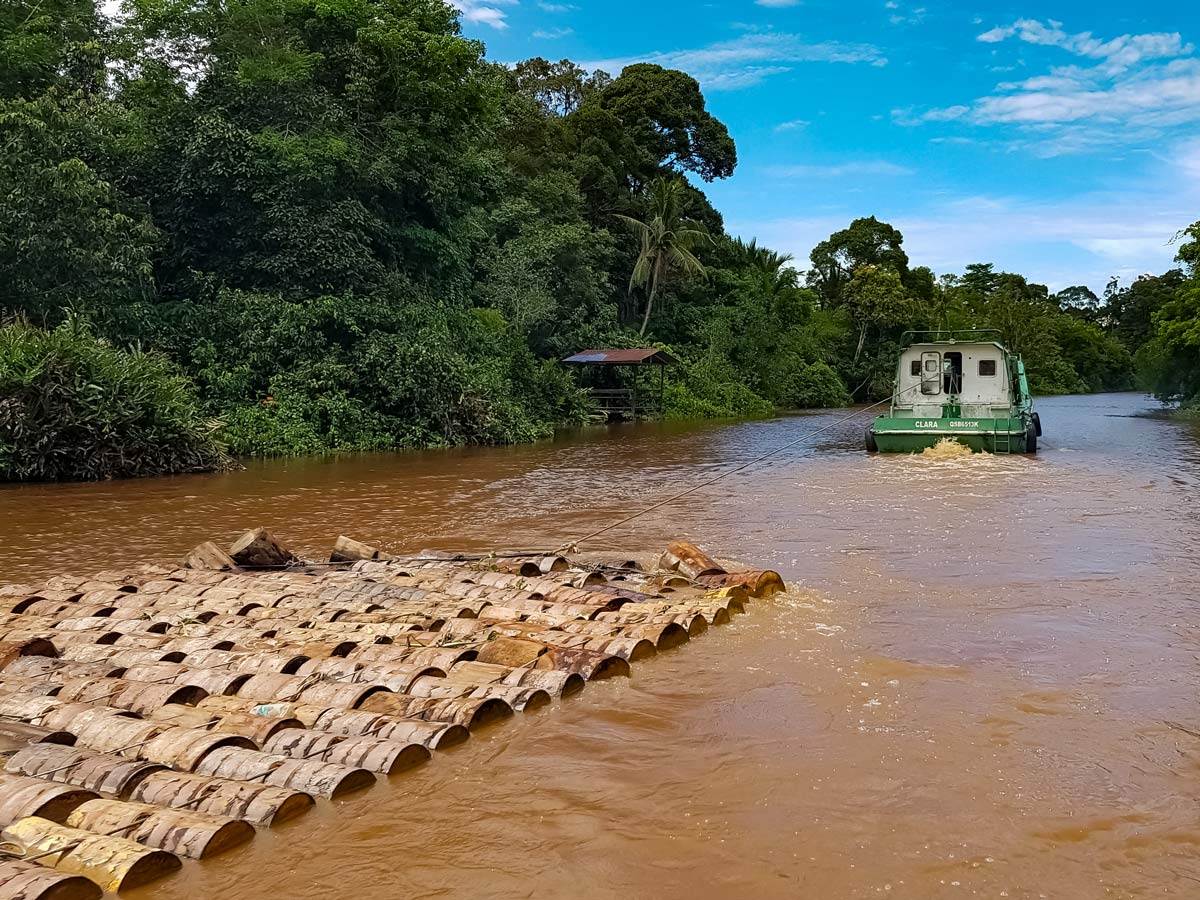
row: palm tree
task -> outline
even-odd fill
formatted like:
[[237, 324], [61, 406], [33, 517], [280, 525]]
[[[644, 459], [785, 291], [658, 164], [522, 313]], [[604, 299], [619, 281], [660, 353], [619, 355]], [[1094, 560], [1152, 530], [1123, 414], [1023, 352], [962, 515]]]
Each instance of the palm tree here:
[[693, 253], [694, 248], [711, 244], [712, 239], [703, 224], [686, 217], [683, 212], [685, 185], [681, 179], [657, 179], [649, 188], [649, 209], [645, 222], [623, 215], [617, 216], [639, 237], [641, 246], [631, 277], [629, 291], [640, 285], [646, 292], [646, 302], [640, 335], [646, 332], [658, 291], [674, 274], [705, 275], [705, 266]]
[[756, 239], [751, 239], [748, 243], [739, 237], [732, 240], [731, 245], [739, 265], [745, 269], [755, 273], [760, 277], [767, 295], [776, 296], [786, 290], [794, 290], [798, 288], [799, 272], [790, 265], [795, 260], [791, 254], [782, 254], [759, 245]]

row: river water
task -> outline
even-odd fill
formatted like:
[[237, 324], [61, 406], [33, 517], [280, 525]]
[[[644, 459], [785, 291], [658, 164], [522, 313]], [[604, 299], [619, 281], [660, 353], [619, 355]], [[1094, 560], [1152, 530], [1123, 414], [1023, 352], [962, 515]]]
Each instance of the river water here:
[[[861, 421], [834, 428], [816, 447], [797, 448], [624, 527], [586, 548], [658, 548], [675, 536], [696, 540], [714, 553], [779, 569], [796, 588], [682, 648], [636, 666], [630, 680], [593, 684], [579, 697], [477, 734], [469, 743], [386, 785], [309, 815], [141, 894], [165, 900], [253, 900], [279, 896], [392, 900], [399, 898], [815, 898], [1200, 898], [1200, 736], [1200, 702], [1200, 437], [1186, 425], [1145, 415], [1155, 404], [1132, 394], [1040, 402], [1046, 432], [1039, 457], [935, 459], [865, 455]], [[106, 484], [0, 489], [0, 576], [12, 581], [180, 555], [195, 543], [264, 523], [294, 548], [320, 553], [341, 532], [399, 549], [553, 546], [844, 415], [821, 413], [730, 425], [649, 425], [593, 431], [539, 446], [261, 463], [237, 473]]]

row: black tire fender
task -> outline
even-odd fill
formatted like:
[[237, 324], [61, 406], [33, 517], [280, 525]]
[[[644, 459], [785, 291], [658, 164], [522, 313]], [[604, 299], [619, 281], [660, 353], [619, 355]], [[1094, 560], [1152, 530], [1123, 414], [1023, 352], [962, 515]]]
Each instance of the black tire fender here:
[[867, 427], [865, 434], [865, 447], [868, 452], [873, 453], [878, 452], [878, 447], [872, 427]]

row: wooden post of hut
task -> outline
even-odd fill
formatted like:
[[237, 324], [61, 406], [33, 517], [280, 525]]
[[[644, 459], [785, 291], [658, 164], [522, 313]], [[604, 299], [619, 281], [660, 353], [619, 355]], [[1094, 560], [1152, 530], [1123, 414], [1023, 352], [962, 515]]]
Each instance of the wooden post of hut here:
[[[648, 349], [585, 350], [563, 360], [565, 364], [595, 367], [600, 371], [632, 367], [632, 380], [629, 385], [616, 388], [608, 387], [593, 387], [588, 390], [598, 408], [610, 418], [626, 418], [636, 421], [649, 415], [660, 415], [663, 410], [665, 383], [665, 368], [680, 361], [664, 350]], [[659, 372], [657, 389], [651, 379], [648, 395], [645, 391], [639, 394], [640, 374], [644, 366], [658, 366]]]

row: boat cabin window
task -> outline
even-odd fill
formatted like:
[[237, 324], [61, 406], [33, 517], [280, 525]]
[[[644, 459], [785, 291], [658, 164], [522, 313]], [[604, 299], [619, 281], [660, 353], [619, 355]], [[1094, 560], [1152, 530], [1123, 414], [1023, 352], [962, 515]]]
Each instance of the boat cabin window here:
[[979, 375], [986, 377], [994, 377], [997, 371], [996, 360], [980, 360], [979, 365]]
[[926, 395], [939, 395], [942, 390], [942, 357], [939, 352], [922, 352], [921, 361], [921, 394]]
[[911, 361], [910, 374], [915, 377], [919, 377], [921, 374], [921, 362], [918, 358]]

